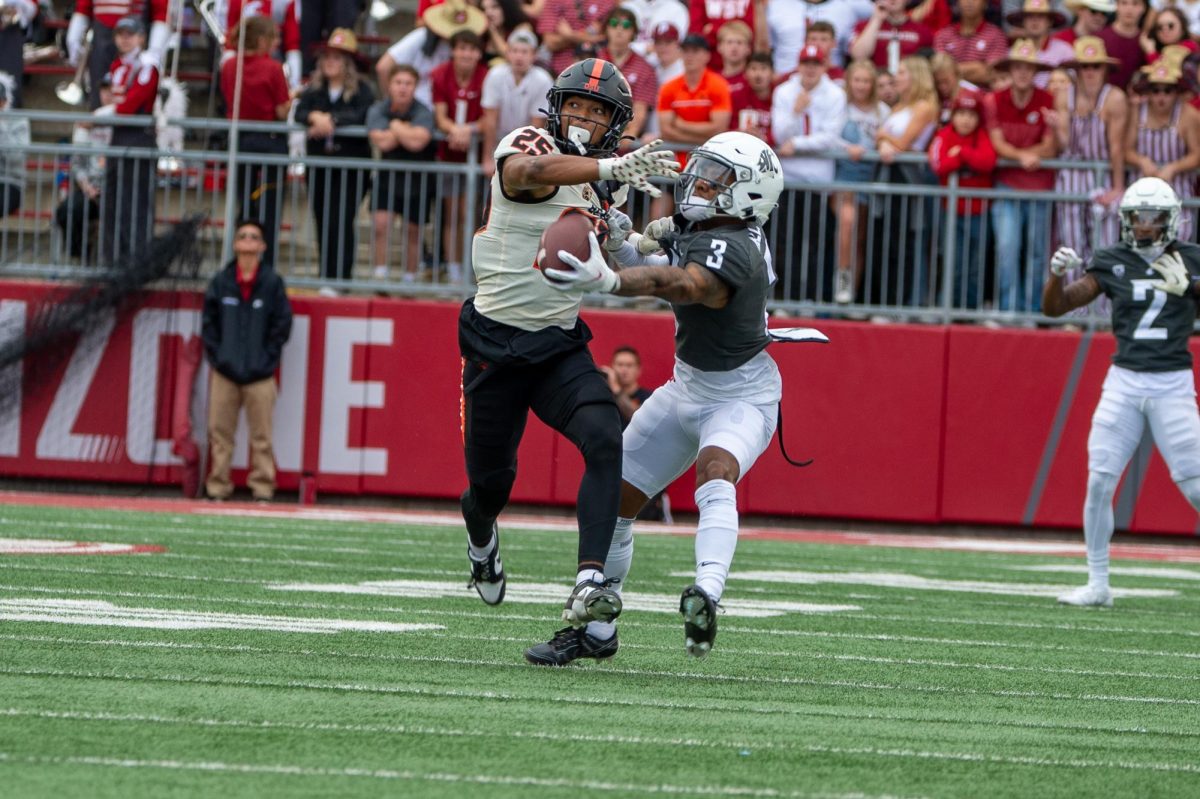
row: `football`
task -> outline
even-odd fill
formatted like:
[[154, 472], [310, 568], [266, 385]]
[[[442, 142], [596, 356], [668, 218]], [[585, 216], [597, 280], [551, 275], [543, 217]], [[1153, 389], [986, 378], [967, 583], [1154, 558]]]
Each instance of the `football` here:
[[[570, 253], [582, 261], [590, 257], [590, 246], [587, 233], [595, 230], [595, 222], [591, 216], [582, 212], [566, 211], [543, 231], [540, 241], [535, 266], [543, 271], [548, 268], [565, 271], [574, 271], [572, 267], [559, 259], [558, 252], [562, 250]], [[546, 279], [552, 282], [560, 282], [549, 276], [545, 275]]]

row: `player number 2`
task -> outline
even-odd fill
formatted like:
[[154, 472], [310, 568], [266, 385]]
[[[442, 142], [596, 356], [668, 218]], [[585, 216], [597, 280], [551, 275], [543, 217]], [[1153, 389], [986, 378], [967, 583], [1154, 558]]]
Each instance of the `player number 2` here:
[[727, 242], [720, 239], [713, 239], [711, 242], [712, 252], [708, 257], [705, 263], [711, 269], [718, 270], [722, 267], [724, 257], [727, 247]]
[[1133, 339], [1165, 340], [1168, 333], [1167, 329], [1152, 327], [1153, 323], [1165, 305], [1167, 298], [1166, 292], [1154, 290], [1152, 286], [1153, 280], [1132, 280], [1132, 293], [1134, 301], [1144, 301], [1149, 293], [1151, 301], [1149, 307], [1142, 316], [1133, 335]]

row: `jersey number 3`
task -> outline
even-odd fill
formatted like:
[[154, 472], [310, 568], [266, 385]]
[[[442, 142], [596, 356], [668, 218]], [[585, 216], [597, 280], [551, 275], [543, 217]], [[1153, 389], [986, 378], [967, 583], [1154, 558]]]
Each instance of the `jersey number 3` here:
[[726, 240], [716, 239], [711, 239], [711, 251], [705, 262], [706, 266], [714, 270], [718, 270], [722, 268], [725, 253], [728, 247]]
[[1134, 301], [1144, 301], [1149, 293], [1151, 300], [1149, 306], [1140, 319], [1133, 335], [1133, 339], [1165, 340], [1168, 336], [1168, 329], [1152, 327], [1153, 323], [1165, 305], [1167, 298], [1166, 292], [1156, 290], [1152, 288], [1153, 280], [1132, 280], [1132, 296]]

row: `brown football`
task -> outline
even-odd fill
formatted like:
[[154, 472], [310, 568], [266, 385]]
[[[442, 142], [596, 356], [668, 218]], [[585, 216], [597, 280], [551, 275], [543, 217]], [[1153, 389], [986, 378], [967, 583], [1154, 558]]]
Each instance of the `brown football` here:
[[[559, 259], [558, 252], [562, 250], [570, 253], [580, 260], [586, 260], [590, 255], [590, 246], [588, 233], [594, 230], [594, 220], [585, 213], [567, 211], [544, 230], [540, 241], [535, 266], [543, 271], [548, 268], [565, 271], [574, 271], [573, 267]], [[549, 276], [545, 275], [546, 279], [555, 282], [560, 282]]]

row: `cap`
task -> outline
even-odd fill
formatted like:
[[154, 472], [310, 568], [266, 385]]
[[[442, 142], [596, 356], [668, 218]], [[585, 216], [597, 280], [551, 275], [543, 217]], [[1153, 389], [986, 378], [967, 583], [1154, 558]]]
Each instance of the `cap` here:
[[538, 46], [538, 40], [536, 34], [527, 27], [518, 27], [511, 32], [506, 41], [509, 46], [517, 44], [521, 44], [526, 45], [536, 50]]
[[657, 41], [679, 41], [680, 37], [680, 33], [678, 28], [670, 23], [665, 21], [657, 24], [652, 31], [652, 38]]
[[117, 21], [113, 28], [114, 32], [126, 30], [136, 33], [145, 33], [145, 28], [144, 23], [140, 17], [136, 16], [126, 16]]
[[684, 38], [681, 43], [681, 48], [701, 48], [707, 51], [711, 50], [710, 42], [701, 34], [691, 33]]
[[982, 108], [982, 97], [980, 93], [974, 90], [968, 89], [961, 89], [954, 99], [951, 105], [951, 111], [966, 110], [980, 112]]
[[798, 59], [798, 63], [815, 62], [823, 64], [826, 63], [826, 54], [823, 49], [816, 45], [806, 45], [801, 49]]

